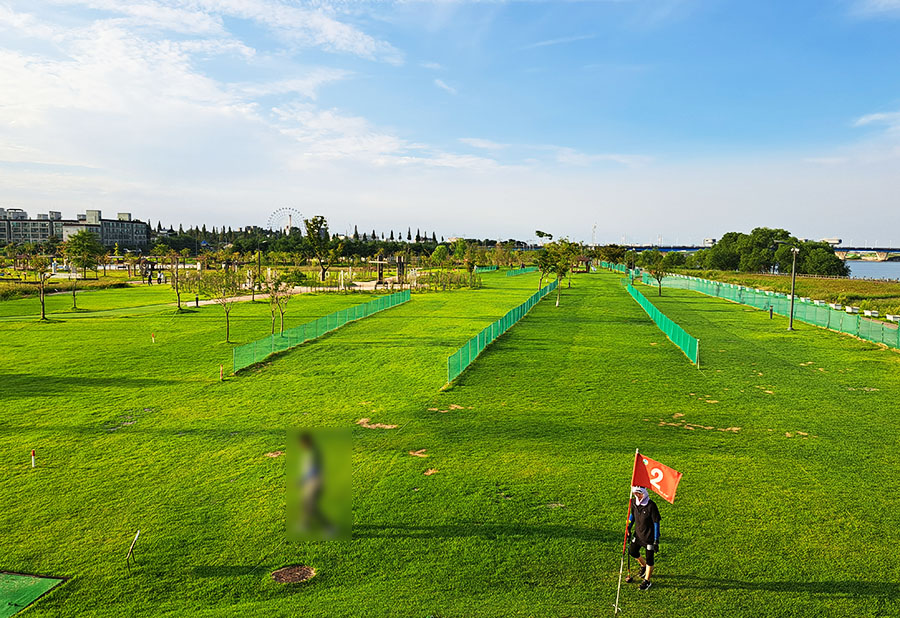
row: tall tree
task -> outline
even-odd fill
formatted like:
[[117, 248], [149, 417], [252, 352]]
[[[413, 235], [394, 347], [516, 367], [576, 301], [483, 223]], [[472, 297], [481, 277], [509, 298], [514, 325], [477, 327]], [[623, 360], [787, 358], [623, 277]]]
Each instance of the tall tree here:
[[570, 272], [575, 260], [580, 253], [580, 246], [576, 243], [571, 242], [566, 238], [561, 238], [556, 241], [551, 242], [544, 245], [544, 249], [548, 255], [548, 260], [549, 264], [548, 268], [549, 272], [556, 275], [557, 285], [557, 294], [556, 305], [558, 308], [560, 301], [561, 287], [560, 283]]
[[444, 271], [450, 258], [449, 250], [446, 245], [438, 245], [432, 253], [429, 259], [430, 263], [438, 269], [438, 282], [445, 290], [449, 282], [449, 277], [445, 278], [445, 274]]
[[95, 234], [86, 230], [82, 230], [71, 236], [64, 244], [63, 253], [71, 266], [73, 303], [73, 309], [77, 309], [76, 293], [77, 281], [77, 269], [82, 269], [85, 278], [87, 269], [96, 267], [99, 256], [103, 251], [103, 247]]
[[655, 247], [651, 250], [642, 252], [640, 257], [642, 266], [648, 269], [651, 275], [658, 282], [658, 295], [661, 296], [661, 282], [667, 273], [664, 255]]
[[304, 220], [306, 231], [306, 242], [310, 254], [318, 263], [322, 283], [326, 280], [327, 271], [340, 256], [343, 249], [343, 243], [339, 241], [332, 241], [328, 229], [328, 224], [324, 217], [319, 215]]
[[236, 301], [236, 297], [240, 290], [238, 274], [229, 266], [225, 266], [217, 270], [207, 270], [203, 272], [202, 277], [199, 283], [203, 291], [211, 296], [223, 309], [226, 322], [226, 343], [230, 343], [230, 314]]
[[39, 290], [39, 295], [41, 310], [40, 320], [46, 321], [45, 306], [45, 285], [47, 280], [52, 276], [52, 272], [48, 271], [49, 264], [49, 260], [46, 256], [35, 254], [30, 257], [29, 264], [30, 268], [34, 271], [38, 282]]
[[265, 292], [268, 294], [268, 299], [271, 316], [271, 331], [273, 335], [274, 333], [276, 312], [280, 314], [280, 333], [284, 334], [284, 317], [288, 302], [293, 295], [293, 288], [284, 275], [272, 269], [265, 278], [263, 283]]
[[183, 281], [179, 267], [182, 255], [173, 249], [170, 250], [160, 258], [160, 263], [166, 267], [170, 274], [170, 284], [176, 296], [177, 310], [180, 313], [182, 309], [180, 300], [180, 296], [183, 290], [182, 285]]

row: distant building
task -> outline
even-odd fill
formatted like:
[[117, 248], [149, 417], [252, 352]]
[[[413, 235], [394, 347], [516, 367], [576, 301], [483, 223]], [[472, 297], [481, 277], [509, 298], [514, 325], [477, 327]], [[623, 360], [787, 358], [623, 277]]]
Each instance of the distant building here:
[[842, 239], [838, 238], [825, 238], [821, 240], [821, 242], [826, 243], [832, 246], [833, 247], [838, 246], [842, 244]]
[[86, 230], [97, 235], [103, 245], [111, 247], [118, 243], [121, 247], [146, 247], [149, 242], [149, 227], [145, 222], [133, 220], [130, 213], [118, 213], [117, 219], [103, 219], [101, 210], [88, 210], [83, 214], [77, 214], [75, 220], [64, 220], [59, 211], [50, 211], [46, 214], [38, 214], [36, 219], [30, 219], [25, 211], [20, 209], [0, 209], [0, 244], [33, 242], [38, 243], [46, 241], [52, 236], [64, 241], [80, 231]]

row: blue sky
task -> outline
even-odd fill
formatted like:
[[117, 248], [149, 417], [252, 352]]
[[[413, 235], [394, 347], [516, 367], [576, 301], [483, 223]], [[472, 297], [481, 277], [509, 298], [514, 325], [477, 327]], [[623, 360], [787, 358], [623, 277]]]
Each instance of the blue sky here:
[[423, 228], [441, 235], [531, 238], [538, 227], [577, 239], [604, 242], [692, 242], [758, 226], [785, 227], [802, 237], [900, 244], [900, 212], [900, 0], [849, 0], [730, 2], [722, 0], [494, 1], [206, 0], [0, 0], [0, 206], [73, 214], [92, 207], [175, 224], [264, 225], [270, 212], [284, 205], [327, 217], [334, 230]]

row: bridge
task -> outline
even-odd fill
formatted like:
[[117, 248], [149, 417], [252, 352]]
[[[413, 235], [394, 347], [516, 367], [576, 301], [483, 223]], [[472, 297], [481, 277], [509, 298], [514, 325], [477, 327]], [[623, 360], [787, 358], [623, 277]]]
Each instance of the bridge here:
[[639, 252], [656, 249], [663, 253], [672, 252], [677, 252], [692, 253], [704, 249], [711, 248], [708, 246], [686, 245], [621, 245], [628, 250]]
[[881, 262], [889, 260], [892, 257], [900, 257], [900, 248], [882, 247], [835, 247], [835, 255], [845, 261], [848, 254], [857, 254], [863, 259], [869, 261], [877, 261]]

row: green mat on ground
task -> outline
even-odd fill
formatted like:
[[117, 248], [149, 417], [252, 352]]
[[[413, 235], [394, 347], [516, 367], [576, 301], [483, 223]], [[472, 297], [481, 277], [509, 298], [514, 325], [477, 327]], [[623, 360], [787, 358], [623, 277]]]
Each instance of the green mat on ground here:
[[0, 573], [0, 618], [7, 618], [17, 613], [45, 593], [64, 580], [60, 579], [5, 573]]

